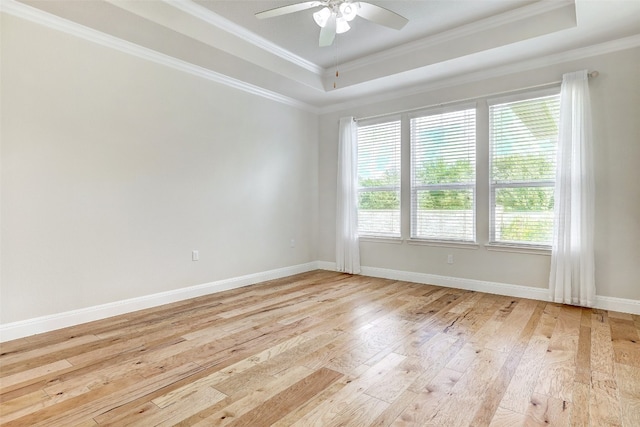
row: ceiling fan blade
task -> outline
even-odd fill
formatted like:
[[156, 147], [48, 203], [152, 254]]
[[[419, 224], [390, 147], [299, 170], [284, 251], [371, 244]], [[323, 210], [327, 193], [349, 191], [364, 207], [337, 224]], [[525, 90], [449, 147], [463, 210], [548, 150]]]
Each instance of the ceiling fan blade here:
[[255, 15], [258, 19], [262, 19], [274, 17], [297, 12], [324, 5], [322, 1], [308, 1], [295, 4], [280, 7], [272, 9], [257, 13]]
[[336, 29], [337, 25], [336, 20], [336, 15], [332, 14], [328, 20], [326, 26], [321, 29], [319, 40], [319, 46], [324, 47], [332, 45], [336, 35]]
[[359, 6], [357, 9], [357, 13], [360, 17], [381, 25], [394, 29], [399, 30], [404, 27], [408, 21], [408, 19], [394, 12], [376, 5], [364, 2], [359, 2]]

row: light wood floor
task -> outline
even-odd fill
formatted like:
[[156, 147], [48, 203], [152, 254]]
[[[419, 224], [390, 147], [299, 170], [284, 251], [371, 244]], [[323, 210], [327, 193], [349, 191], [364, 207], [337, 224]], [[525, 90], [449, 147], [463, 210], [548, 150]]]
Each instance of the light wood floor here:
[[516, 426], [520, 425], [587, 426], [640, 426], [640, 316], [579, 308], [516, 298], [321, 271], [317, 271], [250, 287], [216, 294], [1, 344], [0, 423], [4, 426], [180, 425], [287, 426]]

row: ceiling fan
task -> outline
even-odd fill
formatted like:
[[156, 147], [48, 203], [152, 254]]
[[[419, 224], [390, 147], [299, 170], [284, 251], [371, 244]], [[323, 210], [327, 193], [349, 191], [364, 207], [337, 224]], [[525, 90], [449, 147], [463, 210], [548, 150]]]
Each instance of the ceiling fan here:
[[308, 1], [276, 8], [260, 12], [255, 15], [258, 19], [262, 19], [274, 17], [320, 7], [313, 15], [315, 21], [321, 28], [319, 40], [319, 47], [330, 46], [334, 41], [336, 34], [344, 33], [351, 28], [349, 22], [358, 16], [380, 25], [399, 30], [408, 22], [406, 18], [396, 13], [382, 7], [367, 2], [347, 0], [324, 0], [322, 1]]

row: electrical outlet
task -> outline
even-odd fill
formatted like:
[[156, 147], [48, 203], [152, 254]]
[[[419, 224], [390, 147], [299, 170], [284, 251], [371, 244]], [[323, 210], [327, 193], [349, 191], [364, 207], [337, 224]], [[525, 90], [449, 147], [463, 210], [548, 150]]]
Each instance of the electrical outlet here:
[[291, 238], [290, 241], [290, 246], [291, 248], [295, 248], [295, 239]]
[[454, 262], [454, 258], [452, 254], [449, 254], [447, 258], [447, 263], [449, 264], [453, 264]]
[[192, 261], [198, 261], [199, 259], [199, 251], [197, 250], [193, 250], [192, 253]]

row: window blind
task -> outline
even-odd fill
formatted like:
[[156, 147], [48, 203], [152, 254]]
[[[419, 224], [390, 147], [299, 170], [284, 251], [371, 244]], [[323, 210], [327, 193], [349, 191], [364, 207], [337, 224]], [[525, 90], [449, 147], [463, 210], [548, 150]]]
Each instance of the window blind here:
[[387, 122], [368, 125], [358, 127], [358, 223], [358, 230], [360, 235], [387, 237], [400, 237], [400, 193], [401, 171], [401, 120]]
[[475, 241], [475, 178], [476, 156], [476, 108], [464, 108], [454, 111], [428, 113], [411, 119], [411, 163], [412, 167], [411, 192], [412, 201], [411, 220], [411, 237], [438, 240]]
[[507, 102], [491, 102], [489, 107], [491, 164], [490, 171], [491, 220], [491, 238], [492, 242], [541, 246], [550, 246], [552, 240], [556, 154], [559, 114], [559, 93], [543, 96], [528, 96], [531, 98]]

